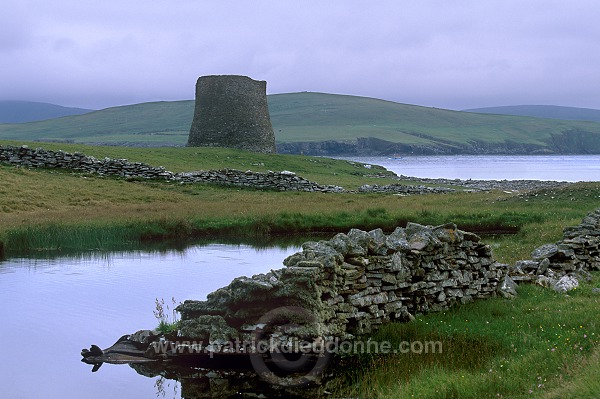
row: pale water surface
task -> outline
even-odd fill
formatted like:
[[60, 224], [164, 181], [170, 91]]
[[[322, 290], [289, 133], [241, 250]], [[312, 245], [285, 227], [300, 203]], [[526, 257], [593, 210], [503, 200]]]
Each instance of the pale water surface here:
[[[252, 275], [283, 267], [282, 262], [285, 257], [298, 251], [298, 247], [258, 249], [247, 246], [213, 244], [164, 253], [132, 252], [97, 254], [83, 258], [61, 258], [48, 260], [30, 259], [13, 259], [0, 262], [0, 309], [2, 353], [0, 366], [0, 398], [22, 398], [157, 398], [156, 380], [139, 375], [127, 365], [103, 365], [97, 373], [91, 373], [91, 366], [81, 362], [80, 350], [94, 344], [104, 348], [113, 344], [121, 335], [156, 326], [157, 322], [153, 314], [155, 298], [164, 298], [167, 305], [173, 296], [179, 301], [187, 299], [205, 299], [207, 294], [230, 283], [235, 277]], [[168, 380], [166, 384], [167, 398], [180, 398], [178, 382]]]
[[430, 178], [493, 180], [550, 180], [575, 182], [580, 181], [600, 181], [600, 155], [507, 156], [481, 156], [458, 155], [454, 156], [402, 156], [398, 159], [391, 157], [357, 157], [341, 158], [372, 164], [380, 165], [400, 175]]

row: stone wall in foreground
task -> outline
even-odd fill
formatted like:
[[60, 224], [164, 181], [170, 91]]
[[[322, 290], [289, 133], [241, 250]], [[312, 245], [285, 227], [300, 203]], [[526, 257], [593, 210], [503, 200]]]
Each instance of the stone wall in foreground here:
[[172, 181], [184, 184], [203, 183], [284, 191], [333, 192], [344, 192], [341, 187], [328, 185], [324, 186], [307, 180], [289, 171], [263, 173], [259, 172], [234, 170], [230, 169], [174, 173], [167, 170], [163, 167], [154, 167], [144, 163], [136, 162], [130, 162], [125, 159], [113, 159], [109, 158], [99, 159], [79, 153], [73, 153], [45, 150], [41, 148], [33, 149], [26, 146], [0, 146], [0, 162], [17, 166], [68, 169], [78, 172], [135, 179], [155, 179]]
[[[251, 277], [238, 277], [228, 286], [209, 294], [206, 301], [186, 301], [176, 309], [182, 314], [180, 335], [212, 344], [213, 349], [231, 340], [247, 340], [276, 317], [286, 319], [284, 314], [273, 316], [273, 309], [302, 308], [310, 315], [312, 328], [301, 333], [326, 338], [348, 338], [373, 332], [383, 324], [392, 321], [406, 321], [412, 319], [414, 314], [445, 310], [455, 304], [496, 296], [497, 292], [509, 297], [515, 295], [514, 286], [520, 281], [539, 284], [563, 292], [577, 287], [578, 282], [589, 277], [589, 271], [600, 270], [600, 208], [586, 216], [579, 226], [565, 228], [563, 239], [554, 244], [546, 244], [533, 251], [531, 260], [522, 260], [511, 266], [498, 263], [494, 260], [490, 246], [485, 244], [474, 234], [458, 230], [454, 224], [431, 227], [411, 223], [387, 235], [380, 229], [367, 232], [355, 229], [346, 234], [339, 234], [329, 241], [307, 242], [302, 246], [303, 250], [285, 259], [284, 268]], [[286, 337], [286, 332], [279, 331], [279, 337]], [[292, 320], [297, 315], [287, 315]]]
[[480, 242], [479, 236], [459, 230], [454, 224], [433, 227], [409, 223], [406, 228], [398, 228], [387, 236], [380, 228], [369, 232], [353, 229], [347, 234], [339, 234], [329, 241], [308, 242], [303, 245], [303, 250], [285, 259], [284, 268], [251, 277], [236, 278], [230, 285], [209, 294], [206, 301], [186, 301], [176, 309], [182, 314], [180, 335], [206, 342], [222, 344], [236, 339], [247, 340], [264, 319], [277, 308], [296, 307], [306, 309], [314, 318], [310, 332], [313, 336], [346, 338], [372, 332], [389, 321], [408, 321], [417, 313], [445, 310], [455, 304], [494, 296], [507, 267], [494, 261], [490, 246]]

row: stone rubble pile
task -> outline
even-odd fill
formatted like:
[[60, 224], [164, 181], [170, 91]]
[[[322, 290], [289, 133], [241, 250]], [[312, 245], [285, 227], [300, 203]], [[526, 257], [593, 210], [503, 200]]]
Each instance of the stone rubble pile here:
[[266, 189], [284, 191], [328, 192], [335, 192], [337, 193], [346, 191], [342, 187], [330, 185], [320, 185], [298, 176], [293, 172], [286, 171], [278, 172], [269, 171], [265, 173], [249, 171], [243, 171], [232, 169], [221, 169], [223, 170], [200, 171], [181, 173], [175, 175], [173, 180], [183, 183], [207, 183], [229, 185], [241, 187], [249, 187], [259, 189]]
[[514, 191], [526, 191], [546, 189], [554, 189], [566, 186], [574, 183], [562, 181], [526, 180], [485, 180], [465, 179], [425, 178], [401, 175], [397, 177], [401, 181], [419, 182], [430, 185], [453, 186], [463, 189], [465, 188], [470, 190], [477, 191], [503, 190]]
[[[260, 321], [277, 309], [303, 308], [315, 319], [301, 330], [303, 335], [346, 339], [373, 332], [383, 324], [394, 320], [405, 321], [412, 319], [415, 313], [445, 310], [455, 304], [494, 296], [508, 266], [494, 262], [490, 246], [482, 243], [477, 235], [459, 230], [454, 224], [432, 227], [409, 223], [406, 228], [398, 228], [387, 236], [380, 228], [369, 232], [353, 229], [347, 234], [337, 234], [331, 241], [308, 242], [303, 245], [303, 251], [290, 256], [284, 262], [285, 268], [254, 276], [237, 278], [228, 286], [209, 294], [206, 301], [186, 301], [177, 308], [181, 315], [180, 336], [205, 342], [215, 351], [231, 340], [248, 340], [261, 326]], [[281, 340], [289, 339], [283, 335], [293, 333], [279, 331]]]
[[300, 177], [289, 171], [264, 173], [229, 169], [180, 173], [174, 173], [167, 170], [163, 167], [153, 167], [144, 163], [130, 162], [125, 159], [113, 159], [109, 158], [99, 159], [79, 153], [73, 153], [45, 150], [41, 148], [31, 149], [27, 146], [0, 146], [0, 162], [18, 166], [29, 167], [56, 168], [70, 169], [79, 172], [97, 174], [103, 176], [115, 176], [127, 178], [166, 180], [183, 184], [204, 183], [285, 191], [332, 192], [344, 192], [343, 188], [330, 185], [323, 186]]
[[434, 194], [456, 192], [456, 189], [441, 187], [432, 187], [421, 185], [392, 184], [386, 185], [370, 185], [366, 184], [359, 187], [358, 191], [362, 193], [387, 193], [403, 195]]
[[[532, 259], [519, 261], [514, 266], [510, 268], [507, 279], [511, 279], [517, 283], [522, 281], [535, 283], [552, 288], [560, 292], [566, 292], [578, 287], [580, 280], [589, 278], [589, 271], [600, 271], [600, 208], [586, 215], [580, 225], [564, 228], [563, 239], [554, 244], [545, 244], [535, 249], [531, 255]], [[511, 291], [507, 296], [515, 295]]]

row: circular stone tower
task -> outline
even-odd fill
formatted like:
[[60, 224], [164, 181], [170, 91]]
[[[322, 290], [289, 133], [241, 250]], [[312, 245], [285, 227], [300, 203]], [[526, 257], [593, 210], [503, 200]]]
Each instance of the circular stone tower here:
[[187, 145], [192, 147], [205, 146], [236, 148], [255, 152], [270, 153], [276, 153], [274, 133], [270, 119], [266, 94], [266, 81], [257, 81], [245, 76], [231, 75], [200, 76], [196, 84], [195, 110]]

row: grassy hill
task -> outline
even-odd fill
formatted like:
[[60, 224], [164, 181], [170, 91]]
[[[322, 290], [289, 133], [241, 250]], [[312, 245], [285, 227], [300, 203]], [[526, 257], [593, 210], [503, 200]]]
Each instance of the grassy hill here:
[[[271, 118], [280, 152], [328, 155], [326, 154], [441, 153], [530, 153], [535, 152], [582, 153], [600, 153], [600, 123], [584, 121], [569, 121], [502, 115], [490, 115], [447, 110], [403, 104], [370, 98], [318, 93], [291, 93], [268, 96]], [[0, 139], [13, 140], [67, 141], [78, 143], [117, 145], [154, 146], [185, 145], [193, 115], [193, 101], [157, 102], [110, 108], [81, 115], [21, 124], [0, 124]]]
[[465, 112], [469, 112], [489, 114], [498, 114], [520, 116], [528, 116], [540, 118], [546, 118], [568, 120], [580, 120], [600, 122], [600, 110], [594, 109], [570, 107], [547, 105], [519, 105], [517, 106], [506, 106], [479, 108], [464, 110]]
[[175, 102], [155, 102], [109, 108], [81, 115], [71, 116], [42, 121], [18, 124], [0, 124], [0, 138], [10, 140], [47, 140], [70, 141], [77, 143], [134, 144], [143, 145], [185, 145], [193, 114], [194, 101], [177, 101]]
[[93, 111], [89, 109], [66, 107], [53, 104], [39, 102], [19, 101], [0, 101], [0, 123], [20, 123], [44, 120], [66, 116], [83, 114]]

